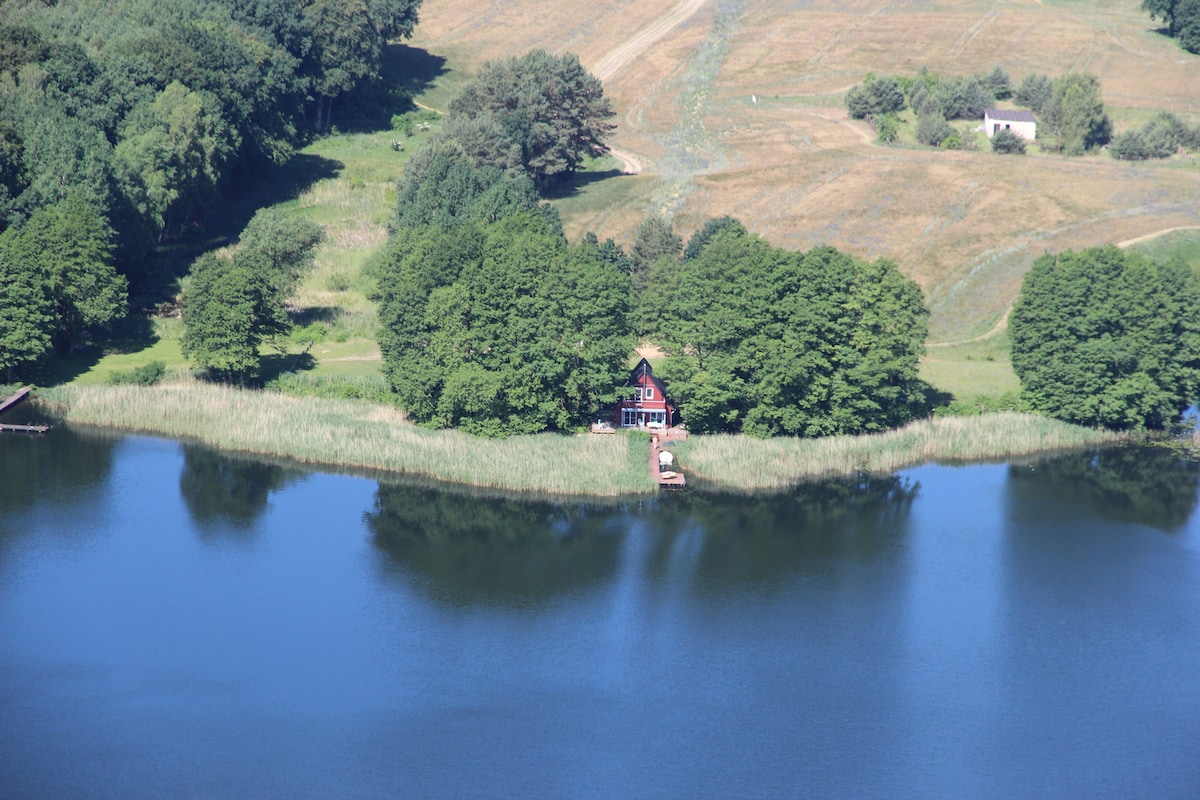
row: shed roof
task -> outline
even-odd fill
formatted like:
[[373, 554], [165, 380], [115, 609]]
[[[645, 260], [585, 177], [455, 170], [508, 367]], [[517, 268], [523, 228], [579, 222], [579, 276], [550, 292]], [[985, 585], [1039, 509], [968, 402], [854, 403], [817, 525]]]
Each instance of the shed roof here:
[[1035, 117], [1032, 111], [1005, 109], [987, 109], [985, 112], [985, 117], [995, 120], [1011, 122], [1036, 122]]

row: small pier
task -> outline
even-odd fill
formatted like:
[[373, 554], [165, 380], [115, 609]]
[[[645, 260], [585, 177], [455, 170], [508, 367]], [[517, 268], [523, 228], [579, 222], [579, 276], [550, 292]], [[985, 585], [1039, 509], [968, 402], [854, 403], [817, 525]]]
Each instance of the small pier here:
[[[6, 424], [0, 423], [0, 432], [44, 433], [50, 427], [43, 425]], [[28, 398], [30, 390], [27, 386], [22, 388], [0, 403], [0, 415], [9, 410]]]
[[663, 443], [669, 441], [677, 441], [686, 438], [686, 432], [673, 429], [660, 431], [651, 431], [650, 466], [652, 478], [656, 481], [660, 488], [675, 489], [683, 489], [686, 484], [685, 476], [677, 470], [661, 470], [660, 454], [663, 450]]

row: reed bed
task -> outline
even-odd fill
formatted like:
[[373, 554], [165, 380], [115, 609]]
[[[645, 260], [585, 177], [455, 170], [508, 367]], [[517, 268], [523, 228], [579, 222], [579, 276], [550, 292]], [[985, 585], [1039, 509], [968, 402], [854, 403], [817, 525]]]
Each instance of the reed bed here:
[[1078, 448], [1118, 439], [1120, 435], [1071, 425], [1043, 417], [1010, 412], [967, 417], [949, 417], [918, 421], [898, 430], [863, 436], [844, 436], [815, 439], [781, 438], [764, 440], [732, 435], [696, 436], [681, 443], [677, 449], [683, 467], [692, 474], [725, 488], [746, 491], [786, 489], [806, 479], [863, 473], [886, 474], [928, 462], [961, 463], [996, 460], [1051, 451]]
[[352, 469], [383, 470], [494, 489], [568, 495], [614, 496], [654, 492], [657, 488], [650, 478], [647, 443], [630, 436], [569, 436], [546, 434], [497, 440], [475, 438], [455, 431], [430, 431], [410, 424], [396, 408], [361, 401], [290, 397], [272, 392], [246, 391], [196, 382], [145, 387], [105, 386], [65, 386], [39, 391], [39, 401], [65, 423], [111, 427], [199, 441], [219, 448], [293, 459], [304, 463]]

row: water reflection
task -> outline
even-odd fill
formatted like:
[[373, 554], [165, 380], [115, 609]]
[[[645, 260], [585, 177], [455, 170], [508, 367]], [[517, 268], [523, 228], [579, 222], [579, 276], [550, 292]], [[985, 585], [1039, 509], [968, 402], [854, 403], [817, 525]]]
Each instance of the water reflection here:
[[828, 575], [831, 565], [842, 560], [869, 562], [889, 554], [904, 538], [909, 512], [920, 485], [898, 476], [861, 477], [802, 484], [787, 494], [751, 496], [697, 493], [678, 498], [667, 497], [650, 517], [651, 523], [675, 533], [694, 528], [704, 532], [704, 547], [696, 563], [697, 581], [706, 585], [769, 585], [796, 571]]
[[681, 583], [700, 591], [715, 587], [770, 586], [795, 573], [829, 574], [834, 563], [844, 560], [869, 562], [893, 550], [903, 538], [909, 510], [919, 486], [895, 476], [820, 482], [799, 487], [790, 494], [752, 497], [688, 492], [618, 507], [458, 494], [410, 486], [381, 484], [366, 521], [377, 547], [389, 557], [389, 565], [415, 577], [432, 596], [453, 602], [541, 603], [561, 594], [612, 581], [632, 570], [660, 582]]
[[442, 491], [415, 486], [380, 483], [373, 510], [364, 515], [376, 546], [389, 557], [392, 564], [417, 577], [435, 598], [457, 603], [475, 600], [521, 604], [535, 603], [612, 576], [621, 547], [613, 523], [622, 516], [622, 509]]
[[1176, 532], [1184, 526], [1194, 511], [1200, 487], [1200, 464], [1165, 447], [1126, 446], [1074, 453], [1009, 467], [1010, 490], [1024, 496], [1035, 506], [1052, 502], [1115, 522], [1142, 524], [1167, 532]]
[[119, 440], [104, 433], [79, 432], [57, 427], [45, 435], [0, 434], [0, 489], [0, 520], [12, 514], [32, 507], [49, 496], [78, 499], [107, 480], [113, 467], [114, 451]]
[[289, 483], [304, 477], [305, 473], [262, 460], [228, 455], [214, 449], [194, 444], [183, 444], [183, 466], [180, 478], [180, 491], [190, 515], [199, 526], [206, 529], [229, 527], [245, 531], [251, 529], [268, 506], [271, 493], [282, 489]]

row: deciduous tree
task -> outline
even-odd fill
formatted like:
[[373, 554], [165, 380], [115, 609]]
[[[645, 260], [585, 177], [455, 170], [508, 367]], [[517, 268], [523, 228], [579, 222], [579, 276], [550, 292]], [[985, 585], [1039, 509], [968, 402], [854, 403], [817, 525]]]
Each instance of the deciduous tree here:
[[1158, 429], [1175, 420], [1200, 392], [1200, 279], [1182, 262], [1157, 264], [1139, 255], [1108, 246], [1044, 256], [1036, 260], [1025, 278], [1010, 319], [1013, 366], [1021, 382], [1023, 399], [1032, 407], [1064, 421], [1120, 429]]
[[609, 122], [614, 113], [598, 79], [582, 67], [576, 55], [567, 53], [557, 57], [537, 48], [522, 56], [486, 62], [477, 76], [450, 105], [451, 118], [491, 116], [503, 129], [509, 141], [519, 147], [522, 165], [537, 184], [545, 185], [578, 168], [586, 157], [601, 156], [609, 150], [604, 141], [615, 127]]
[[598, 257], [596, 248], [588, 243], [571, 249], [537, 212], [526, 212], [487, 226], [469, 225], [452, 230], [407, 230], [397, 234], [380, 266], [380, 312], [385, 370], [407, 413], [420, 422], [439, 427], [457, 427], [476, 434], [497, 435], [567, 429], [585, 423], [604, 403], [613, 401], [626, 375], [625, 361], [634, 343], [631, 332], [632, 288], [628, 275]]

